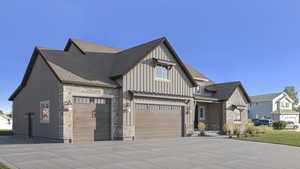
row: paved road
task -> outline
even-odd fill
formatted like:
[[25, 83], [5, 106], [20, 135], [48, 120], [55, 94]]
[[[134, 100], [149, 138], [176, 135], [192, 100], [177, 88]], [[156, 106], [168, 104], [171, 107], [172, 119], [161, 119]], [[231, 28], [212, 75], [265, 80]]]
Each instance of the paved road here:
[[280, 145], [240, 141], [221, 138], [212, 138], [202, 137], [200, 138], [184, 138], [127, 142], [115, 141], [99, 142], [92, 144], [9, 144], [11, 145], [0, 144], [0, 160], [7, 162], [17, 168], [24, 169], [203, 169], [251, 169], [255, 168], [274, 169], [300, 169], [299, 159], [300, 155], [300, 148], [296, 147]]

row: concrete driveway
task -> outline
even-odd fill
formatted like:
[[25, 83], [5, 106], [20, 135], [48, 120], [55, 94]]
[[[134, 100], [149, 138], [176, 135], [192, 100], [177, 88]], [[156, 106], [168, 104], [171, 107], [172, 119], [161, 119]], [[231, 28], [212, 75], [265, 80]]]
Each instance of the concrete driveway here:
[[300, 148], [296, 147], [280, 145], [240, 141], [221, 138], [215, 138], [202, 137], [198, 138], [184, 138], [172, 139], [152, 140], [129, 142], [114, 141], [100, 142], [92, 144], [21, 144], [0, 144], [0, 161], [7, 163], [16, 168], [25, 169], [203, 169], [251, 169], [255, 168], [276, 169], [288, 168], [289, 169], [299, 169], [299, 164]]

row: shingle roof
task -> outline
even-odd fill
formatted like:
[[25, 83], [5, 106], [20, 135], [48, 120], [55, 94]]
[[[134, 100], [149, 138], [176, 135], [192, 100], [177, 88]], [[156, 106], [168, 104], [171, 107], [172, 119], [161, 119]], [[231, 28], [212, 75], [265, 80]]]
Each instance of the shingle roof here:
[[111, 47], [100, 44], [98, 44], [81, 40], [77, 39], [70, 38], [68, 43], [73, 42], [79, 49], [85, 53], [89, 52], [102, 53], [118, 53], [118, 52], [122, 51], [122, 49], [116, 48]]
[[206, 90], [214, 91], [213, 96], [214, 97], [220, 100], [228, 100], [231, 96], [237, 87], [240, 87], [244, 94], [246, 98], [249, 103], [251, 102], [250, 98], [241, 83], [242, 82], [237, 81], [236, 82], [218, 83], [210, 85], [206, 87]]
[[210, 80], [210, 79], [203, 74], [198, 71], [187, 64], [185, 62], [185, 65], [186, 67], [194, 78], [196, 80], [203, 80], [201, 79], [205, 80], [213, 82]]
[[136, 46], [120, 52], [116, 54], [116, 59], [114, 64], [114, 68], [112, 71], [111, 76], [113, 77], [125, 74], [126, 73], [143, 58], [156, 47], [164, 40], [164, 38], [160, 38], [155, 40]]
[[[59, 81], [63, 83], [95, 86], [118, 87], [117, 83], [112, 78], [125, 74], [139, 62], [143, 58], [156, 47], [162, 43], [166, 45], [172, 53], [179, 64], [194, 86], [196, 84], [192, 76], [169, 43], [166, 38], [163, 37], [129, 49], [121, 51], [118, 49], [96, 44], [91, 43], [79, 40], [70, 39], [68, 42], [64, 51], [40, 47], [36, 47], [34, 51], [21, 84], [11, 96], [8, 100], [13, 100], [16, 95], [21, 91], [26, 84], [29, 77], [38, 54], [41, 54], [42, 58]], [[77, 54], [73, 52], [69, 52], [68, 49], [71, 43], [76, 43], [76, 45], [82, 52], [82, 54]]]
[[265, 94], [261, 95], [253, 96], [250, 97], [253, 103], [254, 102], [262, 102], [271, 101], [275, 98], [281, 94], [283, 93], [281, 92], [279, 93], [275, 93]]
[[[99, 86], [115, 87], [117, 84], [112, 80], [109, 77], [111, 69], [111, 65], [113, 64], [114, 59], [114, 55], [110, 54], [95, 53], [91, 54], [87, 53], [86, 55], [77, 55], [73, 53], [64, 51], [54, 50], [40, 50], [41, 53], [45, 58], [48, 63], [54, 71], [60, 80], [64, 83], [69, 83], [90, 85]], [[102, 61], [105, 60], [105, 62]]]

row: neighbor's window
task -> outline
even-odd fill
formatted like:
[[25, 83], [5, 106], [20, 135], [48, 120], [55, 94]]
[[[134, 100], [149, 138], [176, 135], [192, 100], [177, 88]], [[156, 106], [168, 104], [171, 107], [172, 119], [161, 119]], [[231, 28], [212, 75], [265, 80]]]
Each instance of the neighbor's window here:
[[289, 103], [286, 103], [286, 107], [289, 107]]
[[49, 123], [50, 121], [50, 101], [48, 100], [46, 101], [41, 101], [40, 104], [40, 122], [43, 123]]
[[155, 68], [155, 78], [157, 79], [168, 80], [168, 69], [165, 67], [160, 65], [156, 65]]
[[241, 111], [237, 109], [235, 109], [233, 113], [234, 113], [234, 121], [241, 121]]

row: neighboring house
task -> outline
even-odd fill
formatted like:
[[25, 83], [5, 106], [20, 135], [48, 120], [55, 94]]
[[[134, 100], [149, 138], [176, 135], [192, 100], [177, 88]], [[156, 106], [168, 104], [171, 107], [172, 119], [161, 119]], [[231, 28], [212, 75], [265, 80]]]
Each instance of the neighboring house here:
[[3, 113], [5, 114], [0, 114], [0, 130], [11, 130], [12, 128], [12, 119], [10, 115]]
[[294, 101], [284, 92], [267, 94], [264, 95], [252, 96], [251, 99], [252, 102], [249, 107], [249, 117], [252, 119], [268, 119], [277, 120], [292, 121], [297, 124], [299, 123], [299, 112], [293, 111], [293, 105]]
[[216, 84], [212, 81], [194, 69], [183, 63], [166, 38], [161, 38], [125, 50], [74, 39], [68, 41], [64, 50], [59, 50], [36, 47], [33, 54], [21, 84], [8, 100], [13, 100], [14, 134], [52, 138], [72, 142], [103, 140], [127, 140], [153, 138], [189, 136], [197, 129], [197, 123], [203, 121], [207, 123], [209, 130], [223, 130], [224, 123], [239, 123], [244, 126], [247, 122], [248, 104], [250, 100], [245, 90], [240, 82], [233, 82]]

